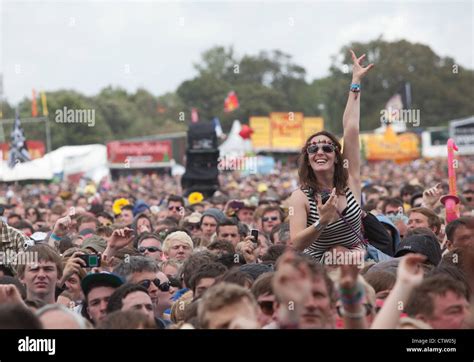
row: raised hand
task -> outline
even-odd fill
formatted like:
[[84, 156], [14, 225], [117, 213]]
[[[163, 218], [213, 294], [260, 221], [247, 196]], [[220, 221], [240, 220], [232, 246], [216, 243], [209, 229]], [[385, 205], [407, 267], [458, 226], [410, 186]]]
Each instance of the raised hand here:
[[129, 228], [121, 228], [123, 229], [118, 229], [114, 230], [112, 234], [108, 240], [107, 241], [107, 247], [114, 250], [118, 250], [123, 248], [127, 246], [131, 241], [133, 237], [133, 230]]
[[0, 305], [3, 304], [23, 304], [23, 301], [20, 294], [18, 290], [14, 285], [10, 284], [8, 285], [0, 285]]
[[353, 50], [350, 50], [353, 63], [353, 80], [356, 81], [360, 81], [374, 66], [374, 64], [372, 63], [365, 67], [362, 66], [362, 62], [367, 54], [364, 54], [358, 58], [355, 54]]
[[53, 233], [58, 236], [61, 237], [67, 234], [72, 224], [72, 222], [71, 217], [68, 215], [66, 216], [58, 219], [55, 224], [53, 229]]
[[421, 263], [426, 260], [426, 256], [420, 254], [410, 253], [403, 257], [400, 261], [397, 272], [397, 282], [401, 283], [402, 285], [410, 287], [414, 287], [418, 285], [422, 282], [424, 273]]
[[442, 195], [443, 191], [442, 187], [440, 183], [438, 183], [433, 187], [423, 191], [423, 205], [428, 208], [433, 208], [436, 204]]
[[288, 303], [293, 302], [295, 306], [302, 308], [311, 294], [312, 290], [312, 282], [309, 269], [306, 265], [302, 263], [295, 265], [295, 254], [291, 251], [287, 251], [282, 255], [278, 265], [278, 269], [275, 273], [273, 280], [273, 288], [275, 294], [282, 305], [288, 305]]

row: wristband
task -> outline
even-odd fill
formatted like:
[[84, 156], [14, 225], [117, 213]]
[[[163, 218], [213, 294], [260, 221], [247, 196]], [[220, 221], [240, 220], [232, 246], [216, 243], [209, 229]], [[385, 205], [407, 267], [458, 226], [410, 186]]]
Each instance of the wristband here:
[[357, 93], [360, 92], [361, 88], [360, 84], [356, 83], [352, 83], [350, 87], [350, 91], [353, 92]]
[[56, 241], [60, 241], [62, 239], [58, 236], [53, 232], [52, 232], [50, 236], [50, 238], [51, 238]]

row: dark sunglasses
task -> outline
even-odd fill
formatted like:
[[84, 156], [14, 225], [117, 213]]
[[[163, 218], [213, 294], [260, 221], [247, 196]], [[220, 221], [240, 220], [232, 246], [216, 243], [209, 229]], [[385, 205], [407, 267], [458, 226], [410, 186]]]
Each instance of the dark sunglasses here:
[[307, 147], [307, 153], [309, 154], [313, 154], [319, 152], [320, 146], [324, 153], [331, 153], [335, 151], [335, 146], [331, 144], [323, 144], [321, 145], [317, 144], [313, 144]]
[[272, 316], [274, 312], [273, 306], [273, 302], [271, 301], [261, 301], [257, 303], [260, 307], [263, 313], [268, 316]]
[[138, 283], [138, 284], [143, 286], [147, 289], [149, 288], [152, 282], [153, 282], [153, 284], [162, 291], [165, 292], [169, 291], [170, 287], [170, 283], [169, 282], [161, 283], [159, 279], [157, 278], [153, 280], [146, 279]]
[[[365, 309], [365, 315], [368, 316], [372, 313], [373, 307], [371, 304], [365, 303], [367, 304], [363, 304], [363, 306]], [[342, 306], [338, 306], [336, 307], [339, 317], [344, 317], [343, 311], [343, 307]]]
[[170, 210], [174, 210], [173, 209], [178, 211], [182, 209], [182, 206], [170, 206], [169, 205], [168, 210], [172, 211]]
[[144, 253], [146, 251], [153, 253], [155, 252], [162, 251], [160, 248], [152, 246], [148, 247], [140, 246], [138, 249], [138, 250], [140, 253]]
[[279, 218], [275, 216], [271, 217], [263, 217], [262, 220], [263, 222], [267, 222], [271, 220], [272, 221], [277, 221]]
[[200, 229], [200, 225], [198, 224], [188, 224], [187, 227], [188, 229], [193, 230], [198, 230]]

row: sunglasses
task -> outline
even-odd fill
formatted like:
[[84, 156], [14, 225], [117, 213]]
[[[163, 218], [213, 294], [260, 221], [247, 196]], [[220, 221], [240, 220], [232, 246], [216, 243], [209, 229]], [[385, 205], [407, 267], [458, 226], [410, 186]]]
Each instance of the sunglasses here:
[[138, 250], [140, 253], [144, 253], [146, 251], [153, 253], [155, 252], [162, 251], [160, 248], [152, 246], [148, 247], [146, 247], [142, 246], [138, 248]]
[[279, 218], [275, 216], [271, 217], [263, 217], [262, 220], [264, 222], [273, 221], [277, 221]]
[[307, 153], [309, 154], [313, 154], [319, 152], [320, 147], [324, 153], [331, 153], [335, 151], [335, 146], [331, 144], [324, 144], [320, 145], [316, 144], [313, 144], [307, 147]]
[[185, 227], [188, 229], [193, 230], [198, 230], [200, 229], [200, 225], [198, 224], [189, 224]]
[[152, 282], [156, 287], [160, 289], [160, 291], [166, 292], [169, 291], [170, 287], [170, 283], [169, 282], [161, 283], [159, 279], [157, 278], [153, 280], [147, 279], [146, 279], [138, 283], [138, 284], [144, 286], [147, 290], [150, 286]]
[[178, 211], [182, 209], [182, 206], [169, 206], [168, 209], [170, 211], [174, 210], [173, 209]]
[[[363, 306], [365, 309], [365, 315], [368, 316], [372, 313], [373, 307], [371, 304], [365, 303], [367, 304], [363, 304]], [[342, 306], [338, 306], [336, 307], [339, 317], [344, 317], [343, 311], [343, 307]]]
[[272, 316], [274, 312], [273, 303], [272, 301], [261, 301], [257, 303], [260, 306], [261, 310], [264, 314], [268, 316]]

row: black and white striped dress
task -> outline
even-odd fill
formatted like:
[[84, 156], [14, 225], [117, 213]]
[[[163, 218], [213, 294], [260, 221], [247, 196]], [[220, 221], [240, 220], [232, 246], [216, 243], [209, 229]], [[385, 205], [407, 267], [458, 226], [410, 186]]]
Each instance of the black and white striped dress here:
[[[320, 261], [324, 253], [330, 248], [336, 246], [342, 246], [352, 249], [357, 247], [361, 247], [361, 242], [359, 238], [354, 232], [360, 233], [361, 227], [361, 209], [349, 187], [345, 188], [347, 202], [347, 206], [341, 214], [345, 217], [346, 221], [352, 225], [353, 231], [342, 218], [340, 218], [326, 227], [321, 234], [318, 239], [314, 240], [310, 246], [304, 250], [304, 253], [310, 255], [317, 260]], [[302, 189], [309, 201], [310, 209], [307, 221], [307, 227], [311, 226], [320, 218], [317, 209], [317, 204], [315, 198], [308, 189]]]

